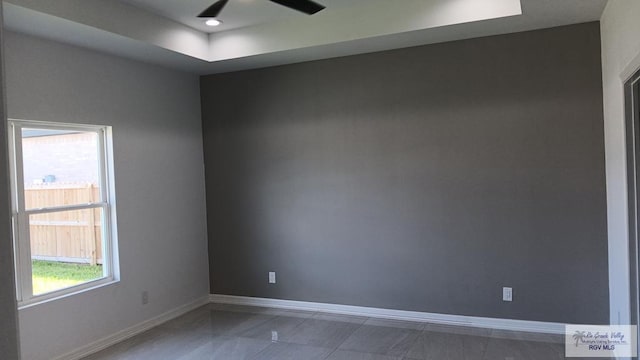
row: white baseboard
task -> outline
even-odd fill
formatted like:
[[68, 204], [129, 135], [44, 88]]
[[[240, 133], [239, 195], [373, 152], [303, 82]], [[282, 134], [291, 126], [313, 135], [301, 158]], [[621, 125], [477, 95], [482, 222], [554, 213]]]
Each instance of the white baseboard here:
[[114, 334], [101, 339], [53, 359], [54, 360], [77, 360], [90, 355], [111, 346], [123, 341], [148, 330], [180, 316], [201, 306], [208, 304], [210, 301], [209, 297], [204, 297], [197, 300], [166, 312], [155, 317], [120, 331]]
[[387, 319], [425, 322], [452, 325], [494, 329], [554, 334], [564, 334], [565, 324], [561, 323], [465, 316], [378, 308], [334, 304], [250, 297], [213, 294], [189, 303], [101, 339], [53, 359], [54, 360], [78, 360], [132, 337], [184, 314], [208, 303], [214, 303], [265, 307], [294, 310], [312, 311]]
[[287, 300], [226, 295], [212, 294], [209, 299], [213, 303], [240, 305], [276, 308], [294, 310], [316, 311], [339, 314], [408, 321], [415, 321], [441, 324], [505, 330], [553, 334], [565, 334], [565, 324], [548, 322], [479, 317], [431, 313], [345, 305]]

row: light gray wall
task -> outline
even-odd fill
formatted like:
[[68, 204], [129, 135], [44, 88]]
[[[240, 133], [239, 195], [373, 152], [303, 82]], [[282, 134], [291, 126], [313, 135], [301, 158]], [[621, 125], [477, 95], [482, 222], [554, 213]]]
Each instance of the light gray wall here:
[[[558, 322], [609, 323], [602, 93], [599, 24], [589, 24], [485, 38], [257, 70], [208, 76], [201, 79], [207, 192], [211, 287], [212, 293], [324, 302], [442, 313]], [[514, 287], [514, 302], [501, 302], [502, 286]], [[267, 284], [267, 271], [277, 271], [278, 285]]]
[[626, 166], [623, 83], [640, 67], [640, 21], [640, 2], [632, 0], [608, 1], [601, 19], [604, 107], [608, 220], [609, 256], [610, 317], [612, 324], [630, 324], [629, 257]]
[[[198, 77], [65, 45], [8, 32], [6, 41], [8, 110], [11, 118], [109, 125], [113, 126], [113, 135], [121, 281], [116, 284], [19, 311], [23, 358], [31, 360], [50, 359], [176, 308], [202, 298], [208, 294], [208, 267], [205, 219], [203, 162]], [[142, 306], [140, 293], [149, 290], [150, 304]]]
[[[11, 230], [11, 214], [9, 188], [7, 143], [7, 125], [3, 119], [0, 123], [0, 285], [0, 331], [0, 354], [8, 359], [18, 359], [19, 357], [15, 284]], [[0, 6], [0, 118], [6, 119], [6, 107], [4, 63], [3, 33], [2, 6]]]

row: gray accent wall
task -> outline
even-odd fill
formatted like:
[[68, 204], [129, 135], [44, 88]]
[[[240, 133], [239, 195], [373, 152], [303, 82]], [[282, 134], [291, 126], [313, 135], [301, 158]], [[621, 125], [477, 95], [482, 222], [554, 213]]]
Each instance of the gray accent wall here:
[[[117, 220], [117, 241], [119, 248], [119, 282], [96, 289], [24, 309], [19, 310], [22, 357], [29, 360], [48, 360], [68, 353], [168, 312], [204, 302], [208, 297], [208, 271], [201, 120], [199, 97], [199, 80], [196, 76], [7, 31], [6, 42], [8, 113], [11, 118], [112, 126]], [[143, 306], [141, 299], [142, 291], [148, 291], [149, 303]], [[63, 358], [77, 358], [69, 355]]]
[[[205, 152], [211, 293], [333, 303], [462, 315], [559, 322], [606, 324], [609, 320], [607, 237], [599, 23], [586, 24], [247, 71], [201, 77], [201, 96]], [[513, 286], [514, 302], [502, 302], [502, 286]], [[278, 284], [268, 285], [268, 271], [276, 271]]]
[[6, 102], [4, 65], [4, 52], [2, 7], [0, 4], [0, 119], [0, 174], [0, 285], [0, 331], [0, 354], [7, 359], [19, 359], [19, 355], [15, 282], [13, 260], [13, 249], [11, 231], [11, 214], [9, 186], [7, 141]]

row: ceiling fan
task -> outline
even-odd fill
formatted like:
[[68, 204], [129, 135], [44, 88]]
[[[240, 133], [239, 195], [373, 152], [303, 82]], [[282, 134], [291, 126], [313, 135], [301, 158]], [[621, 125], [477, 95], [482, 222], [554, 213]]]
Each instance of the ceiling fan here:
[[[281, 5], [304, 13], [310, 15], [312, 15], [326, 8], [322, 5], [310, 0], [268, 0]], [[202, 12], [198, 17], [203, 18], [216, 18], [220, 13], [228, 2], [230, 0], [219, 0]]]

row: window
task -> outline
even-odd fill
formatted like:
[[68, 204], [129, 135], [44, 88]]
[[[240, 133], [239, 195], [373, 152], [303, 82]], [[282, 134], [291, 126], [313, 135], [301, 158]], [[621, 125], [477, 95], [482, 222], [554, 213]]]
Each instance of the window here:
[[16, 120], [9, 120], [10, 134], [9, 144], [11, 155], [11, 184], [18, 302], [24, 306], [110, 282], [114, 280], [114, 257], [115, 251], [112, 231], [114, 215], [111, 167], [109, 163], [109, 127]]

